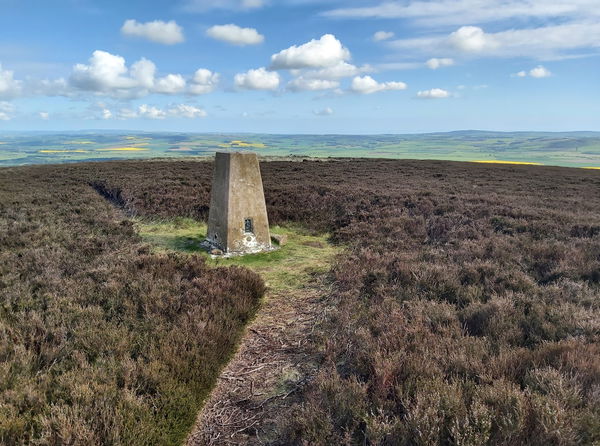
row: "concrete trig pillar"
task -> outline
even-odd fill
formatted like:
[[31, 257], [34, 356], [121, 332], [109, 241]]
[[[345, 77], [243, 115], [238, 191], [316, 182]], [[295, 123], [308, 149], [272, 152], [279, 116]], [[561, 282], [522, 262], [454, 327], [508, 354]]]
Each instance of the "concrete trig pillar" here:
[[261, 176], [257, 155], [249, 152], [216, 152], [209, 214], [207, 240], [210, 244], [226, 253], [238, 254], [253, 253], [270, 250], [271, 245], [267, 213]]

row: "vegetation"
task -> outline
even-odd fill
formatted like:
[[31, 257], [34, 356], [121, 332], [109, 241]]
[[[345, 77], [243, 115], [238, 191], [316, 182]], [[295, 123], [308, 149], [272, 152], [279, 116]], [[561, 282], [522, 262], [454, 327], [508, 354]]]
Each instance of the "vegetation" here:
[[463, 131], [443, 133], [400, 135], [322, 135], [210, 134], [155, 132], [90, 131], [67, 133], [0, 133], [0, 166], [97, 160], [168, 158], [179, 158], [204, 157], [220, 150], [253, 150], [264, 156], [275, 157], [356, 157], [414, 159], [440, 159], [460, 161], [507, 161], [578, 167], [600, 167], [600, 132], [505, 132]]
[[[301, 225], [347, 247], [332, 271], [331, 318], [318, 330], [324, 360], [319, 375], [304, 390], [291, 418], [281, 419], [279, 444], [370, 444], [553, 445], [600, 443], [600, 223], [600, 176], [593, 170], [428, 161], [333, 160], [263, 163], [262, 170], [270, 223]], [[50, 444], [90, 435], [88, 443], [126, 443], [124, 435], [135, 435], [135, 444], [167, 443], [160, 435], [176, 437], [188, 399], [215, 376], [199, 370], [198, 364], [223, 364], [220, 345], [233, 346], [241, 324], [250, 316], [263, 287], [255, 273], [236, 267], [213, 271], [197, 256], [152, 252], [138, 239], [129, 220], [119, 220], [115, 210], [99, 199], [98, 193], [137, 219], [207, 218], [211, 168], [209, 163], [134, 161], [0, 170], [2, 300], [0, 429], [7, 443], [35, 438]], [[216, 333], [209, 336], [194, 330], [204, 322]], [[183, 244], [178, 235], [165, 243]], [[186, 321], [196, 310], [199, 320]], [[223, 343], [212, 340], [225, 335]]]
[[277, 251], [225, 258], [210, 258], [207, 253], [200, 248], [200, 242], [205, 239], [207, 224], [190, 218], [176, 218], [171, 220], [153, 221], [138, 219], [136, 226], [142, 238], [150, 244], [156, 252], [178, 252], [196, 253], [206, 256], [208, 265], [217, 266], [230, 266], [234, 265], [247, 267], [258, 273], [264, 280], [269, 290], [273, 292], [289, 291], [302, 288], [317, 275], [325, 274], [329, 271], [333, 258], [339, 253], [340, 249], [328, 243], [328, 234], [312, 233], [296, 225], [276, 226], [270, 227], [271, 233], [285, 236], [287, 241], [283, 246], [277, 246]]
[[180, 444], [194, 422], [198, 409], [239, 339], [244, 324], [254, 314], [264, 290], [263, 282], [257, 274], [239, 267], [208, 267], [200, 256], [152, 253], [137, 235], [131, 223], [88, 185], [90, 170], [52, 166], [0, 170], [0, 444], [81, 445], [155, 445]]
[[[262, 164], [270, 220], [276, 223], [291, 221], [331, 234], [332, 240], [349, 246], [332, 273], [335, 284], [333, 317], [321, 330], [324, 360], [321, 372], [305, 392], [294, 416], [281, 421], [281, 444], [593, 444], [600, 441], [600, 402], [597, 395], [600, 384], [599, 310], [600, 266], [600, 178], [595, 171], [525, 166], [399, 161], [354, 160], [342, 161]], [[147, 215], [204, 217], [209, 168], [199, 163], [148, 163], [136, 181], [123, 180], [124, 170], [107, 177], [104, 188]], [[122, 169], [140, 169], [134, 163], [122, 165]]]

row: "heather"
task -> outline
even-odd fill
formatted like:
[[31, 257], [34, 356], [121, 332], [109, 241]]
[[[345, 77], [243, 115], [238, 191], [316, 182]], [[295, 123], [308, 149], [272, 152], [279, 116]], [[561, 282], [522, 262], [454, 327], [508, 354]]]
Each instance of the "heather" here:
[[90, 187], [86, 169], [47, 166], [0, 170], [0, 444], [81, 445], [134, 445], [179, 444], [186, 436], [204, 399], [239, 339], [243, 326], [254, 313], [264, 290], [262, 279], [250, 270], [239, 268], [208, 268], [202, 257], [182, 254], [152, 253], [135, 232], [132, 222]]
[[[295, 223], [317, 233], [330, 232], [331, 241], [345, 248], [330, 272], [329, 315], [309, 339], [321, 355], [320, 373], [297, 394], [292, 416], [279, 419], [279, 436], [273, 444], [424, 445], [548, 445], [593, 444], [600, 442], [600, 177], [596, 171], [550, 167], [483, 165], [434, 161], [353, 160], [266, 162], [261, 166], [271, 224]], [[158, 417], [183, 410], [176, 397], [188, 398], [195, 382], [208, 389], [218, 367], [202, 375], [196, 358], [216, 356], [213, 329], [229, 347], [236, 342], [230, 336], [251, 315], [262, 286], [257, 277], [243, 268], [212, 270], [194, 255], [154, 253], [138, 239], [127, 217], [147, 219], [182, 217], [207, 219], [212, 164], [189, 161], [135, 161], [0, 170], [2, 201], [2, 362], [3, 386], [0, 425], [14, 440], [33, 433], [42, 442], [58, 444], [71, 431], [95, 436], [99, 444], [128, 444], [122, 437], [155, 414], [156, 436], [165, 433], [165, 424], [185, 417]], [[182, 325], [201, 329], [174, 330]]]
[[[280, 444], [476, 444], [593, 444], [600, 441], [599, 287], [600, 283], [600, 179], [595, 172], [548, 167], [496, 166], [438, 162], [353, 160], [325, 162], [264, 163], [263, 172], [269, 215], [273, 222], [295, 221], [318, 231], [331, 231], [333, 241], [348, 246], [332, 270], [333, 291], [329, 297], [334, 308], [330, 320], [320, 327], [313, 340], [322, 349], [323, 361], [319, 375], [305, 388], [293, 416], [280, 420]], [[110, 178], [101, 186], [110, 196], [118, 196], [140, 214], [206, 216], [204, 185], [210, 171], [189, 163], [153, 165], [152, 170], [162, 179], [156, 184], [141, 180], [132, 185]]]

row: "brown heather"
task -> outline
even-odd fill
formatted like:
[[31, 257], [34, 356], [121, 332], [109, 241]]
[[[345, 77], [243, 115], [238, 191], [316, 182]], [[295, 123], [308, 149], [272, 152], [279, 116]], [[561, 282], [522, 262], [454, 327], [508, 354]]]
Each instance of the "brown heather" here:
[[[274, 444], [323, 445], [583, 445], [600, 444], [600, 176], [597, 172], [565, 168], [487, 165], [431, 161], [333, 160], [325, 162], [271, 162], [261, 165], [271, 223], [295, 222], [332, 235], [332, 241], [348, 246], [332, 270], [331, 319], [314, 332], [324, 360], [318, 376], [304, 389], [293, 418], [280, 420], [281, 434]], [[131, 215], [154, 218], [182, 216], [206, 219], [212, 166], [208, 163], [150, 161], [4, 169], [0, 181], [2, 229], [0, 341], [0, 430], [6, 443], [34, 440], [41, 444], [162, 444], [176, 441], [191, 424], [196, 409], [262, 292], [262, 283], [245, 269], [209, 270], [195, 257], [152, 255], [140, 244], [127, 220], [119, 221], [115, 210], [99, 199], [94, 189]]]
[[88, 175], [94, 175], [95, 167], [41, 166], [0, 170], [0, 445], [149, 445], [180, 444], [194, 421], [199, 407], [238, 340], [242, 328], [255, 311], [264, 289], [262, 279], [249, 270], [237, 268], [208, 269], [201, 257], [150, 254], [148, 247], [142, 245], [131, 224], [88, 185]]

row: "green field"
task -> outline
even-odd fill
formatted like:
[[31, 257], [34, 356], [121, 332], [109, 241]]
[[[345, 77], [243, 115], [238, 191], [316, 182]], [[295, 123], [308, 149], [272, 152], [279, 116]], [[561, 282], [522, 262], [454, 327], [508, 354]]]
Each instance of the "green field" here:
[[568, 132], [564, 133], [526, 132], [507, 133], [499, 132], [469, 131], [406, 135], [280, 135], [258, 134], [215, 134], [83, 131], [67, 133], [0, 133], [0, 166], [73, 162], [98, 160], [165, 158], [188, 158], [209, 156], [220, 150], [251, 150], [268, 157], [353, 157], [415, 159], [434, 159], [464, 161], [505, 161], [574, 167], [600, 167], [600, 132]]

